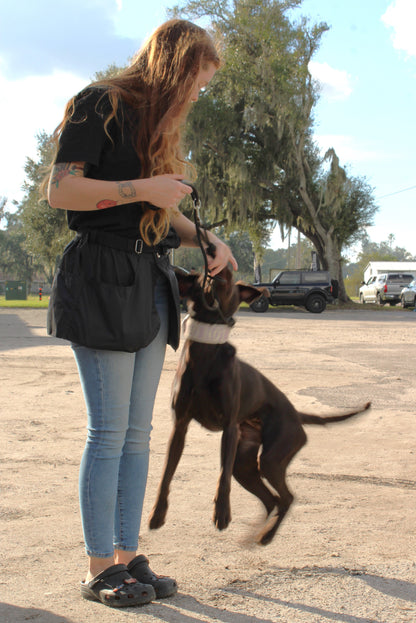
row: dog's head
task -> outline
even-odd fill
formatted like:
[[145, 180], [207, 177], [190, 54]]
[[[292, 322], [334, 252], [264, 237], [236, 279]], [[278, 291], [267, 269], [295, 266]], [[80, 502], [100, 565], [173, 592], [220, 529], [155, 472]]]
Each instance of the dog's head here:
[[232, 271], [227, 267], [214, 277], [209, 277], [204, 288], [204, 276], [196, 272], [188, 273], [180, 269], [174, 268], [178, 282], [180, 297], [187, 299], [188, 309], [191, 316], [200, 322], [212, 324], [223, 324], [225, 319], [230, 319], [237, 310], [241, 302], [251, 303], [262, 295], [270, 296], [267, 288], [258, 288], [240, 281], [234, 283]]

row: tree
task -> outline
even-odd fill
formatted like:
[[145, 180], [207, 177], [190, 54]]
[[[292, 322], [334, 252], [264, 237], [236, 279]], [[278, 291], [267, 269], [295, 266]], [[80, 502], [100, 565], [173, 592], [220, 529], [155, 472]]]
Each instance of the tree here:
[[342, 250], [357, 241], [367, 226], [371, 225], [373, 216], [378, 208], [375, 203], [372, 194], [372, 190], [364, 178], [354, 177], [348, 177], [345, 170], [339, 165], [339, 161], [335, 151], [330, 149], [324, 157], [330, 160], [330, 169], [325, 175], [314, 177], [306, 159], [299, 165], [300, 181], [299, 189], [303, 200], [302, 210], [297, 211], [297, 206], [292, 207], [291, 212], [296, 219], [297, 227], [302, 233], [312, 241], [318, 253], [323, 268], [328, 270], [339, 282], [339, 297], [342, 302], [348, 299], [343, 280], [342, 264], [343, 260]]
[[[25, 168], [26, 180], [24, 184], [25, 195], [18, 207], [16, 214], [16, 218], [21, 224], [25, 240], [24, 246], [27, 252], [32, 256], [33, 262], [39, 266], [47, 281], [51, 283], [60, 257], [66, 244], [72, 239], [73, 233], [68, 229], [65, 211], [52, 209], [46, 200], [41, 199], [39, 192], [39, 187], [52, 161], [54, 154], [54, 148], [51, 136], [42, 131], [37, 137], [38, 147], [36, 159], [27, 158]], [[113, 63], [105, 70], [95, 73], [94, 80], [103, 80], [118, 73], [122, 69]]]
[[[217, 220], [225, 215], [229, 220], [228, 229], [239, 228], [249, 231], [256, 257], [255, 269], [259, 266], [275, 220], [272, 210], [272, 202], [276, 183], [283, 175], [276, 158], [282, 121], [276, 113], [277, 109], [283, 110], [294, 88], [281, 76], [292, 76], [295, 72], [291, 69], [296, 63], [296, 34], [285, 14], [285, 7], [279, 2], [236, 2], [229, 9], [229, 3], [206, 0], [199, 3], [189, 1], [183, 10], [190, 17], [209, 16], [223, 48], [224, 67], [217, 75], [211, 89], [200, 98], [189, 120], [186, 142], [193, 161], [201, 174], [198, 182], [204, 204], [209, 206], [210, 220]], [[265, 4], [269, 15], [264, 19]]]
[[318, 94], [307, 67], [327, 28], [326, 24], [311, 25], [304, 19], [293, 22], [289, 11], [300, 6], [302, 1], [254, 0], [236, 0], [232, 3], [218, 0], [191, 0], [174, 11], [189, 18], [208, 17], [222, 47], [224, 67], [215, 77], [212, 85], [195, 106], [188, 125], [187, 148], [201, 175], [198, 183], [203, 197], [215, 219], [227, 216], [230, 228], [243, 227], [251, 233], [255, 254], [260, 256], [264, 247], [264, 239], [277, 219], [282, 230], [295, 227], [313, 243], [319, 255], [322, 267], [329, 270], [340, 283], [340, 298], [346, 299], [342, 273], [342, 249], [353, 241], [362, 229], [371, 223], [371, 218], [376, 210], [370, 188], [363, 178], [350, 178], [340, 165], [334, 150], [329, 150], [323, 159], [312, 139], [313, 119], [312, 113]]
[[67, 225], [65, 211], [52, 209], [46, 200], [41, 199], [39, 193], [39, 186], [52, 159], [53, 147], [50, 138], [46, 133], [42, 132], [37, 136], [38, 144], [38, 161], [27, 158], [25, 168], [26, 180], [24, 184], [25, 195], [18, 207], [16, 218], [21, 219], [22, 227], [26, 239], [25, 248], [33, 257], [36, 263], [40, 265], [47, 281], [52, 282], [57, 263], [65, 246], [73, 236]]
[[6, 200], [4, 197], [0, 202], [0, 220], [6, 221], [6, 226], [4, 230], [0, 230], [0, 270], [5, 274], [8, 279], [12, 279], [25, 281], [30, 284], [34, 273], [38, 268], [30, 254], [25, 248], [25, 236], [20, 219], [16, 213], [12, 213], [5, 210]]
[[52, 209], [45, 200], [41, 200], [39, 192], [39, 186], [52, 159], [53, 149], [50, 137], [45, 133], [41, 133], [37, 136], [38, 146], [38, 159], [27, 158], [25, 166], [26, 179], [23, 186], [25, 194], [21, 202], [15, 203], [16, 209], [14, 213], [6, 213], [3, 208], [0, 214], [7, 221], [6, 230], [0, 233], [0, 265], [3, 271], [20, 279], [31, 282], [34, 272], [42, 274], [47, 282], [52, 282], [57, 262], [66, 243], [72, 238], [73, 234], [68, 229], [66, 222], [66, 214], [62, 211]]
[[395, 238], [394, 234], [389, 234], [387, 240], [379, 243], [371, 242], [367, 234], [361, 238], [362, 245], [360, 253], [358, 255], [358, 260], [361, 264], [365, 263], [366, 266], [369, 261], [414, 261], [416, 258], [408, 251], [405, 248], [394, 246]]

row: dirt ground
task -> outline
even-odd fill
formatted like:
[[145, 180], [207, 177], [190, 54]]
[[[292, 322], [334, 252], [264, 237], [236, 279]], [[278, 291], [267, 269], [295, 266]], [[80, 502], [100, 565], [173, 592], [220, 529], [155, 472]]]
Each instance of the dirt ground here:
[[263, 515], [257, 501], [234, 481], [231, 496], [233, 520], [227, 531], [217, 532], [211, 521], [213, 497], [219, 470], [219, 436], [192, 424], [173, 485], [166, 525], [158, 531], [149, 531], [147, 521], [161, 473], [171, 422], [169, 395], [178, 354], [169, 349], [156, 402], [149, 477], [140, 546], [156, 571], [177, 577], [179, 595], [138, 608], [116, 610], [80, 599], [79, 582], [86, 571], [77, 496], [78, 468], [85, 436], [85, 411], [72, 352], [66, 343], [45, 336], [46, 311], [4, 309], [0, 311], [1, 531], [0, 622], [5, 623], [96, 623], [162, 622], [171, 623], [293, 623], [343, 622], [350, 623], [393, 623], [416, 622], [416, 571], [415, 548], [416, 473], [415, 426], [416, 314], [404, 311], [329, 311], [317, 316], [301, 310], [262, 313], [240, 312], [230, 340], [238, 349], [239, 356], [262, 370], [300, 408], [320, 414], [372, 401], [373, 409], [347, 423], [307, 428], [308, 443], [290, 465], [288, 481], [297, 499], [272, 544], [263, 548], [252, 541]]

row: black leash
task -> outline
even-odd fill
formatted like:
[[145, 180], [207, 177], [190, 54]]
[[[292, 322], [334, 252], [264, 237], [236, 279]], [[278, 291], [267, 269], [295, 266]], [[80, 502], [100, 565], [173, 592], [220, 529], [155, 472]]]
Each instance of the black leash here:
[[[208, 263], [208, 255], [214, 258], [216, 249], [215, 245], [209, 241], [206, 231], [201, 224], [200, 213], [201, 202], [197, 191], [195, 187], [192, 183], [186, 181], [185, 184], [191, 187], [192, 190], [191, 197], [193, 204], [193, 217], [195, 225], [198, 244], [201, 250], [204, 262], [204, 274], [203, 289], [205, 289], [206, 282], [209, 276]], [[207, 246], [205, 250], [203, 243], [203, 241]]]
[[[202, 288], [204, 305], [207, 309], [218, 312], [222, 320], [229, 326], [234, 326], [235, 322], [234, 317], [226, 318], [221, 309], [215, 290], [215, 281], [223, 281], [221, 277], [215, 276], [213, 277], [209, 275], [208, 262], [208, 254], [214, 259], [216, 249], [215, 245], [209, 241], [206, 229], [202, 226], [200, 218], [200, 212], [201, 202], [197, 191], [194, 185], [187, 181], [183, 181], [184, 184], [191, 187], [192, 191], [190, 195], [193, 203], [193, 217], [195, 225], [198, 244], [201, 250], [204, 262], [204, 276]], [[215, 306], [209, 306], [205, 298], [205, 291], [206, 283], [209, 278], [212, 283], [212, 290], [215, 302]], [[207, 245], [205, 249], [203, 242]]]

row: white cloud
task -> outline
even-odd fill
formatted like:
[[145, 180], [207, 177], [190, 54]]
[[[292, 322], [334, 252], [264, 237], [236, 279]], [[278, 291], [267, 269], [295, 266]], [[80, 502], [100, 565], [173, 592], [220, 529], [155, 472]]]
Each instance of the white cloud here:
[[66, 102], [86, 84], [85, 78], [66, 72], [56, 72], [49, 76], [32, 76], [18, 80], [10, 81], [0, 75], [0, 117], [2, 121], [2, 148], [0, 152], [0, 169], [2, 173], [0, 181], [0, 196], [7, 197], [10, 201], [14, 199], [18, 200], [22, 198], [21, 186], [24, 181], [24, 167], [27, 157], [36, 157], [37, 144], [36, 135], [42, 131], [51, 134], [62, 118]]
[[326, 62], [322, 63], [310, 61], [309, 66], [309, 70], [313, 78], [319, 82], [321, 87], [321, 92], [324, 97], [331, 101], [347, 99], [352, 92], [351, 79], [350, 75], [346, 71], [336, 69], [332, 67]]
[[2, 11], [0, 23], [0, 61], [3, 73], [11, 79], [20, 78], [31, 75], [49, 75], [55, 70], [77, 73], [92, 78], [95, 72], [105, 69], [110, 63], [125, 64], [138, 47], [137, 37], [130, 37], [117, 33], [116, 22], [123, 8], [122, 2], [115, 0], [62, 0], [55, 2], [48, 0], [21, 0], [17, 2], [9, 2], [7, 7]]
[[387, 155], [390, 159], [392, 154], [386, 154], [380, 151], [363, 146], [355, 137], [344, 135], [316, 135], [314, 137], [323, 155], [328, 149], [333, 148], [339, 157], [341, 166], [352, 165], [359, 163], [384, 160]]
[[396, 0], [388, 6], [386, 11], [381, 18], [385, 25], [393, 29], [392, 38], [394, 48], [405, 51], [410, 56], [416, 56], [416, 40], [415, 33], [416, 11], [416, 4], [415, 0]]

